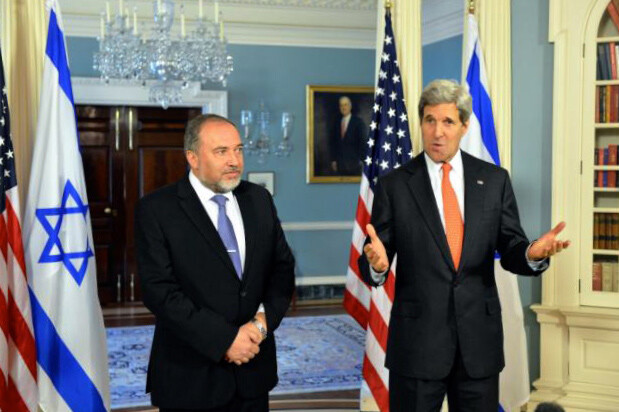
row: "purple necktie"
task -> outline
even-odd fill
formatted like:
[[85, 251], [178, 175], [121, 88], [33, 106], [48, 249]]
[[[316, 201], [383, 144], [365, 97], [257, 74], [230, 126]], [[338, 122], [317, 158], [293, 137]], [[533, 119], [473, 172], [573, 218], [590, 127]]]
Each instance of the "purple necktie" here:
[[217, 229], [221, 239], [225, 246], [239, 278], [240, 280], [242, 277], [242, 268], [239, 248], [232, 224], [226, 213], [226, 203], [228, 198], [222, 195], [216, 195], [211, 198], [219, 207], [218, 214], [218, 220]]

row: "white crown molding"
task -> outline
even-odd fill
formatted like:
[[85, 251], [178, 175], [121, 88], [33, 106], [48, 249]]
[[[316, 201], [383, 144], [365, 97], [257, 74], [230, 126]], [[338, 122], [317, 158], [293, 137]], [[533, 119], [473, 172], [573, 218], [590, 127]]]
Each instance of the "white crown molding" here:
[[308, 274], [301, 277], [296, 277], [295, 282], [297, 286], [302, 286], [325, 285], [346, 285], [346, 276], [344, 275], [339, 276], [327, 275], [312, 274], [310, 275]]
[[[71, 77], [75, 104], [88, 104], [138, 106], [153, 106], [148, 97], [148, 88], [133, 84], [127, 81], [111, 80], [108, 85], [98, 78]], [[183, 92], [183, 102], [179, 104], [171, 104], [170, 107], [201, 107], [204, 113], [215, 113], [227, 117], [227, 91], [209, 91], [200, 89], [200, 84], [196, 82], [189, 85]]]
[[282, 222], [282, 227], [284, 231], [329, 231], [348, 230], [352, 230], [354, 226], [354, 221], [317, 221], [315, 222]]
[[427, 45], [456, 36], [463, 34], [463, 22], [464, 4], [463, 0], [424, 0], [422, 4], [422, 44]]
[[[225, 30], [229, 43], [234, 44], [371, 49], [375, 49], [376, 35], [376, 2], [372, 0], [228, 0], [219, 2], [225, 21]], [[426, 45], [462, 34], [462, 21], [463, 5], [461, 0], [425, 0], [423, 4], [422, 43]], [[68, 36], [95, 37], [99, 35], [99, 17], [104, 6], [104, 2], [78, 2], [74, 0], [61, 0], [65, 32]], [[152, 13], [152, 2], [148, 0], [132, 0], [124, 2], [127, 7], [137, 7], [139, 27], [150, 27], [150, 17]], [[198, 13], [197, 2], [184, 3], [189, 27]], [[205, 2], [204, 12], [206, 16], [213, 16], [212, 4]], [[116, 13], [116, 6], [113, 1], [112, 13]]]
[[463, 19], [462, 10], [456, 10], [432, 20], [425, 18], [423, 19], [422, 28], [422, 45], [428, 45], [463, 34]]
[[[230, 44], [311, 47], [363, 49], [373, 49], [375, 45], [375, 29], [357, 28], [327, 27], [318, 28], [309, 26], [301, 26], [270, 24], [228, 22], [226, 26], [226, 37]], [[64, 16], [66, 35], [81, 37], [95, 37], [99, 36], [98, 21], [96, 17], [80, 16]]]
[[218, 0], [223, 4], [237, 4], [250, 5], [269, 6], [315, 8], [334, 9], [357, 10], [376, 10], [376, 0]]

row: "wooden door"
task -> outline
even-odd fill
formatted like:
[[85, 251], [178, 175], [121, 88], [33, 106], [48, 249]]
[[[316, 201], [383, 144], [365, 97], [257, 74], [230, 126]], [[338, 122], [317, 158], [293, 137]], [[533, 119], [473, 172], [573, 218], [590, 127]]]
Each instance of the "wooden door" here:
[[200, 114], [200, 109], [174, 108], [164, 109], [151, 107], [131, 108], [128, 114], [129, 123], [133, 123], [134, 134], [128, 139], [128, 145], [125, 159], [126, 175], [126, 198], [125, 203], [128, 210], [126, 217], [125, 235], [127, 240], [126, 248], [127, 260], [127, 292], [125, 297], [128, 302], [141, 301], [141, 294], [135, 256], [134, 227], [134, 210], [139, 198], [159, 188], [179, 180], [188, 172], [188, 168], [183, 148], [184, 134], [186, 124], [189, 119]]
[[123, 154], [120, 147], [120, 131], [122, 116], [122, 109], [106, 106], [76, 106], [78, 127], [93, 233], [95, 254], [97, 266], [98, 293], [102, 306], [123, 301], [121, 290], [124, 270], [124, 246], [125, 242], [122, 221], [118, 216], [118, 209], [123, 200], [123, 187], [115, 183], [122, 181], [124, 172], [123, 167]]
[[102, 306], [118, 304], [140, 303], [141, 295], [136, 269], [134, 233], [134, 209], [140, 197], [156, 189], [179, 180], [188, 171], [183, 149], [183, 139], [186, 122], [200, 113], [200, 108], [173, 108], [165, 110], [157, 107], [117, 107], [80, 105], [76, 107], [88, 197], [90, 206], [96, 257], [99, 298]]

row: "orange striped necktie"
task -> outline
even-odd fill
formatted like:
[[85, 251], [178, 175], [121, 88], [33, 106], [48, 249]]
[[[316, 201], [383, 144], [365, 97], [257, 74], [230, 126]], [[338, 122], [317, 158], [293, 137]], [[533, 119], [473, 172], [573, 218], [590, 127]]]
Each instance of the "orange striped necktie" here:
[[456, 270], [458, 269], [461, 257], [464, 229], [463, 220], [456, 195], [449, 178], [449, 173], [453, 167], [448, 163], [443, 163], [442, 168], [443, 174], [441, 186], [442, 192], [444, 215], [446, 234], [448, 243]]

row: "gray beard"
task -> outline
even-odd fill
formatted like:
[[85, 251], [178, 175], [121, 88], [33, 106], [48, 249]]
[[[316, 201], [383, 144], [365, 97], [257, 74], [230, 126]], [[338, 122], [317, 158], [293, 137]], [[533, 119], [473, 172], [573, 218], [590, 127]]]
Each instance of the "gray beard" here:
[[230, 192], [237, 188], [240, 183], [241, 179], [240, 175], [237, 179], [230, 181], [226, 182], [222, 181], [217, 182], [211, 187], [209, 188], [214, 191], [212, 192], [223, 194]]

